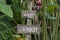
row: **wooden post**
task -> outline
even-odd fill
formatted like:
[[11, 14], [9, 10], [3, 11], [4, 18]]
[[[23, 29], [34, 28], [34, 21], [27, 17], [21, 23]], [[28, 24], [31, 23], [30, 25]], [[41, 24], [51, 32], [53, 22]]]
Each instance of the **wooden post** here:
[[[31, 40], [31, 35], [29, 34], [26, 35], [26, 40]], [[27, 25], [31, 25], [31, 20], [29, 19], [27, 19]]]
[[[31, 10], [32, 12], [32, 2], [30, 2], [28, 6], [28, 10], [30, 11]], [[31, 35], [27, 34], [26, 36], [26, 40], [31, 40]], [[27, 25], [31, 25], [31, 19], [27, 19]]]

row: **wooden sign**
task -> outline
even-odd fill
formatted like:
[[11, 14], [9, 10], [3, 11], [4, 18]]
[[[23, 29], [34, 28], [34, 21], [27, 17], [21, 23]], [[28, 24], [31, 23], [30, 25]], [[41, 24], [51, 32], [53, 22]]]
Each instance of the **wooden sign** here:
[[22, 16], [23, 18], [34, 19], [36, 14], [36, 11], [22, 11]]
[[17, 33], [20, 34], [39, 34], [40, 32], [40, 27], [36, 25], [29, 26], [27, 25], [22, 25], [18, 24], [17, 27]]

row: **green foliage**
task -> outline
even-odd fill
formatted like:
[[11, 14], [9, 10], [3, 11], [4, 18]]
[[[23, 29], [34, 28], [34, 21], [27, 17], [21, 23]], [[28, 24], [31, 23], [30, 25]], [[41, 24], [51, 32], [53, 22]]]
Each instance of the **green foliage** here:
[[15, 40], [12, 35], [16, 34], [16, 30], [15, 32], [16, 28], [15, 26], [17, 25], [12, 21], [11, 20], [8, 16], [4, 15], [1, 15], [0, 18], [0, 40], [9, 40], [7, 39], [11, 40]]
[[5, 3], [6, 5], [6, 0], [0, 0], [0, 3]]
[[3, 0], [0, 0], [0, 12], [2, 12], [8, 16], [11, 17], [13, 17], [13, 12], [10, 5], [8, 5], [4, 2], [7, 2]]
[[0, 12], [2, 12], [8, 16], [11, 17], [13, 17], [13, 13], [11, 7], [12, 6], [1, 4], [0, 5]]
[[0, 40], [15, 40], [12, 35], [17, 33], [16, 32], [15, 29], [16, 31], [16, 26], [15, 28], [16, 25], [12, 18], [13, 16], [13, 12], [11, 8], [11, 6], [6, 4], [6, 0], [0, 0]]
[[[20, 24], [25, 24], [25, 22], [26, 20], [21, 17], [21, 12], [22, 12], [22, 10], [27, 10], [28, 8], [27, 7], [29, 2], [28, 0], [24, 0], [25, 4], [24, 3], [21, 3], [21, 0], [11, 0], [11, 5], [8, 5], [6, 4], [6, 0], [0, 0], [0, 12], [2, 12], [2, 13], [0, 13], [0, 40], [15, 40], [12, 35], [13, 35], [18, 33], [16, 33], [16, 26], [19, 22]], [[56, 37], [56, 35], [59, 36], [57, 35], [58, 33], [57, 32], [58, 31], [58, 28], [57, 28], [58, 26], [57, 26], [58, 25], [57, 23], [58, 23], [58, 20], [57, 20], [58, 18], [57, 19], [55, 18], [53, 19], [53, 17], [51, 17], [51, 15], [49, 14], [49, 15], [45, 14], [45, 12], [54, 14], [55, 9], [58, 7], [57, 3], [48, 2], [48, 3], [46, 3], [46, 5], [45, 5], [45, 2], [46, 0], [43, 0], [44, 2], [42, 4], [43, 5], [43, 9], [42, 9], [43, 11], [41, 12], [41, 14], [39, 14], [40, 12], [37, 12], [37, 14], [39, 17], [41, 16], [42, 17], [43, 16], [43, 18], [42, 18], [43, 20], [40, 21], [44, 21], [42, 22], [42, 36], [41, 37], [43, 38], [41, 40], [50, 40], [48, 34], [47, 34], [47, 25], [50, 23], [47, 23], [47, 21], [46, 21], [46, 17], [48, 17], [49, 19], [51, 19], [51, 22], [52, 24], [51, 24], [51, 27], [53, 27], [53, 31], [52, 32], [51, 35], [50, 35], [52, 39], [51, 40], [53, 39], [54, 40], [58, 39]], [[22, 35], [23, 38], [25, 37], [25, 35]], [[56, 19], [56, 23], [53, 20]], [[56, 26], [52, 26], [53, 25], [56, 24]], [[45, 7], [46, 7], [46, 10], [45, 10]], [[13, 7], [11, 8], [11, 7]], [[4, 13], [2, 14], [2, 13]], [[55, 2], [55, 1], [54, 1]], [[13, 10], [13, 11], [12, 11]], [[43, 12], [43, 13], [42, 13]], [[52, 22], [53, 21], [53, 22]], [[57, 27], [56, 26], [57, 26]]]
[[58, 5], [57, 3], [51, 2], [52, 3], [48, 3], [47, 6], [47, 12], [51, 13], [56, 10], [54, 9], [57, 9]]

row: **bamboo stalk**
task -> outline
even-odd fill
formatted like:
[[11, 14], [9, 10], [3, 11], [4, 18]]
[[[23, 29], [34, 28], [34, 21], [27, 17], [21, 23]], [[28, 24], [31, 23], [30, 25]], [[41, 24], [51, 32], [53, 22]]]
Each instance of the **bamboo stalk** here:
[[59, 14], [60, 13], [56, 12], [56, 18], [57, 16], [56, 23], [56, 40], [58, 40], [58, 28], [59, 24], [58, 26], [59, 22]]
[[46, 0], [42, 0], [42, 4], [43, 12], [42, 11], [43, 15], [43, 25], [42, 23], [43, 27], [42, 25], [43, 33], [43, 40], [50, 40], [46, 37], [48, 37], [47, 34], [47, 29], [46, 18], [45, 14], [46, 10], [45, 8]]

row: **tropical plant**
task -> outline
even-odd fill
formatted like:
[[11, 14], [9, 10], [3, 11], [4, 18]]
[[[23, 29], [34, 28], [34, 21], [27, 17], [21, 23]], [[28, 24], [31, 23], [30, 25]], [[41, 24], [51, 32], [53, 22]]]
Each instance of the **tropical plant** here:
[[[9, 3], [11, 4], [7, 4], [6, 0], [0, 0], [0, 40], [17, 40], [12, 36], [16, 34], [17, 34], [16, 28], [17, 24], [26, 24], [26, 19], [23, 19], [21, 16], [22, 9], [23, 10], [28, 10], [27, 5], [28, 7], [29, 0], [9, 0], [9, 2], [7, 3], [11, 2]], [[58, 8], [58, 5], [56, 0], [51, 1], [53, 0], [42, 0], [42, 9], [39, 11], [37, 11], [37, 14], [40, 19], [38, 20], [42, 22], [42, 34], [40, 38], [42, 39], [40, 40], [58, 40], [58, 31], [59, 17], [59, 13], [58, 15], [59, 12], [55, 9], [58, 9], [60, 11]], [[50, 28], [50, 32], [48, 35], [47, 28], [50, 24], [51, 30]], [[22, 37], [24, 38], [25, 36], [23, 33]], [[54, 15], [56, 12], [56, 16]], [[56, 10], [56, 11], [55, 12], [55, 10]], [[43, 18], [40, 18], [41, 17]], [[49, 22], [48, 23], [48, 21], [49, 21]], [[47, 27], [47, 25], [48, 25], [48, 26]]]
[[6, 2], [6, 0], [0, 0], [0, 40], [13, 40], [14, 39], [12, 35], [16, 33], [15, 28], [16, 30], [15, 26], [16, 26], [14, 21], [13, 18], [13, 12], [11, 8], [11, 5], [7, 5]]

